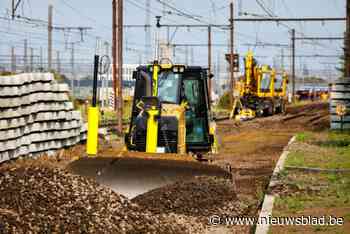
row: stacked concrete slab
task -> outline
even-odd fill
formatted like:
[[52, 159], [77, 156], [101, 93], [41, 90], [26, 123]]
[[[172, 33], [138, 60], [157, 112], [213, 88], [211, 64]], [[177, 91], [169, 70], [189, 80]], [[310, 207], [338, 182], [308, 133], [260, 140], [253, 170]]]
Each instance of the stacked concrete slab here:
[[69, 88], [66, 84], [58, 84], [51, 73], [32, 73], [7, 76], [0, 77], [0, 162], [15, 158], [22, 156], [30, 156], [38, 154], [51, 152], [66, 147], [72, 146], [86, 139], [86, 127], [82, 120], [80, 112], [74, 111], [73, 105], [68, 96]]
[[[335, 83], [331, 84], [331, 88], [330, 97], [331, 98], [330, 105], [330, 113], [331, 129], [334, 130], [350, 130], [350, 78], [344, 78], [337, 80]], [[337, 107], [341, 106], [345, 108], [345, 115], [341, 116], [337, 112]]]

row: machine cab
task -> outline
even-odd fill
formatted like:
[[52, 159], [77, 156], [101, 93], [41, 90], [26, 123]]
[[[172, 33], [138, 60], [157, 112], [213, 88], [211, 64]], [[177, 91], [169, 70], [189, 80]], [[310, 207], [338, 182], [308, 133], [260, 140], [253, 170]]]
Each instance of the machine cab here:
[[286, 73], [284, 72], [278, 72], [280, 73], [276, 73], [276, 75], [274, 87], [274, 91], [276, 96], [284, 97], [286, 95], [286, 91], [288, 82], [288, 77]]
[[264, 65], [259, 68], [258, 88], [258, 96], [261, 97], [272, 97], [274, 96], [275, 86], [275, 71], [268, 66]]
[[[150, 65], [138, 67], [132, 76], [136, 80], [135, 87], [131, 120], [129, 131], [126, 135], [125, 139], [128, 150], [146, 151], [147, 139], [146, 135], [151, 133], [147, 132], [148, 118], [147, 114], [142, 106], [145, 97], [154, 97], [158, 99], [160, 104], [159, 113], [156, 119], [158, 125], [157, 142], [157, 148], [161, 149], [160, 152], [173, 153], [178, 153], [181, 142], [181, 135], [183, 134], [187, 152], [206, 151], [210, 151], [212, 138], [209, 133], [210, 113], [210, 104], [208, 94], [207, 80], [208, 78], [206, 70], [200, 67], [177, 65], [164, 65]], [[157, 69], [156, 73], [153, 69]]]

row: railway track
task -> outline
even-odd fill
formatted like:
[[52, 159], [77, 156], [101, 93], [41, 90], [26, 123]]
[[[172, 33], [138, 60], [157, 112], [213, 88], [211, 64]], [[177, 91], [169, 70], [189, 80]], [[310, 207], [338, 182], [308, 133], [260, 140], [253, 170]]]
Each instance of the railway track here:
[[[118, 123], [117, 120], [101, 120], [100, 128], [101, 127], [110, 127], [117, 126]], [[216, 122], [224, 121], [225, 120], [229, 120], [229, 115], [225, 116], [220, 116], [216, 118], [215, 119]], [[130, 124], [130, 120], [124, 120], [123, 122], [123, 126], [128, 126]]]

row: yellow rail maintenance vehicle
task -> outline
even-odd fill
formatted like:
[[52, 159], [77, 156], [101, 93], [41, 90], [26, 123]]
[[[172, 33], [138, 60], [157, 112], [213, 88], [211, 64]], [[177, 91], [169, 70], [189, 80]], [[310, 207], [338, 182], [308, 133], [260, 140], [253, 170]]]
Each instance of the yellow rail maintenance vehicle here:
[[231, 114], [231, 118], [235, 117], [236, 120], [248, 120], [257, 117], [273, 115], [279, 113], [283, 113], [285, 110], [286, 96], [288, 80], [288, 75], [284, 72], [276, 72], [276, 70], [267, 65], [263, 65], [259, 66], [251, 51], [250, 50], [244, 60], [245, 68], [245, 73], [236, 83], [234, 93], [235, 98], [233, 108]]

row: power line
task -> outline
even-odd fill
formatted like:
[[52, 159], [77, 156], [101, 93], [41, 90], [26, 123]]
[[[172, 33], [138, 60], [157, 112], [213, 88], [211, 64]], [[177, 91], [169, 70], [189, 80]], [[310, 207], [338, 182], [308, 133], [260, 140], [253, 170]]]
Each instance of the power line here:
[[346, 38], [342, 37], [295, 37], [295, 40], [343, 40]]
[[[138, 4], [140, 3], [130, 0], [126, 0], [126, 2], [146, 12], [150, 13], [155, 16], [159, 15], [159, 11], [160, 12], [162, 11], [159, 9], [156, 10], [158, 11], [153, 11], [150, 9], [148, 9], [141, 5]], [[166, 17], [165, 18], [166, 20], [172, 22], [177, 23], [177, 21], [170, 19]]]
[[81, 16], [89, 20], [90, 21], [95, 23], [101, 26], [111, 32], [112, 31], [112, 27], [107, 26], [103, 24], [101, 24], [95, 19], [87, 15], [86, 15], [76, 8], [74, 7], [69, 3], [65, 0], [61, 0], [61, 2], [69, 8], [77, 13]]
[[203, 20], [199, 19], [202, 17], [200, 16], [195, 16], [192, 14], [187, 13], [182, 10], [179, 9], [162, 0], [156, 0], [160, 3], [175, 11], [181, 16], [183, 16], [189, 19], [195, 20], [195, 21], [199, 22], [203, 22]]
[[17, 2], [14, 1], [16, 0], [12, 0], [12, 19], [16, 18], [15, 17], [16, 11], [19, 6], [19, 4], [23, 1], [21, 0], [17, 0]]
[[263, 8], [263, 11], [269, 15], [271, 17], [275, 17], [275, 14], [269, 9], [265, 7], [263, 3], [260, 2], [260, 0], [256, 0], [257, 4], [259, 5], [262, 10]]
[[236, 18], [235, 17], [234, 22], [277, 22], [303, 22], [301, 21], [308, 22], [323, 22], [330, 21], [328, 22], [344, 21], [347, 19], [343, 17], [306, 17], [300, 18], [296, 17], [292, 18], [280, 17], [275, 17], [273, 18]]

